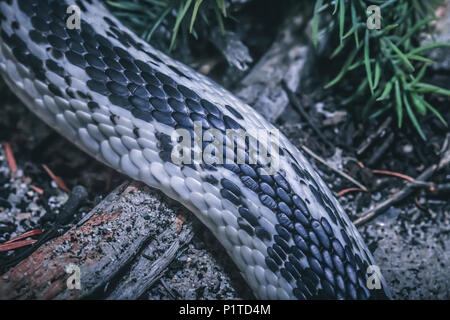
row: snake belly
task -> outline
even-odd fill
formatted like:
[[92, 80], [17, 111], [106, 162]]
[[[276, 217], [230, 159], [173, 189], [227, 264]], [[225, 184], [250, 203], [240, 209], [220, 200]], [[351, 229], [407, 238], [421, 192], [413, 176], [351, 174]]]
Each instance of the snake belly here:
[[[160, 190], [192, 211], [212, 232], [226, 250], [257, 297], [261, 299], [305, 299], [320, 298], [345, 299], [390, 298], [384, 278], [378, 274], [381, 287], [369, 290], [367, 268], [375, 264], [373, 258], [358, 232], [325, 184], [298, 149], [281, 133], [278, 142], [278, 170], [267, 176], [261, 163], [212, 163], [174, 164], [170, 156], [175, 144], [172, 138], [175, 130], [182, 128], [192, 133], [195, 122], [200, 122], [205, 130], [213, 127], [223, 133], [228, 129], [241, 129], [247, 131], [254, 129], [277, 130], [250, 107], [217, 84], [181, 63], [174, 60], [142, 41], [118, 21], [101, 2], [94, 0], [0, 0], [0, 72], [8, 85], [27, 107], [50, 126], [85, 152], [118, 171]], [[71, 4], [80, 7], [81, 29], [67, 28], [68, 8]]]

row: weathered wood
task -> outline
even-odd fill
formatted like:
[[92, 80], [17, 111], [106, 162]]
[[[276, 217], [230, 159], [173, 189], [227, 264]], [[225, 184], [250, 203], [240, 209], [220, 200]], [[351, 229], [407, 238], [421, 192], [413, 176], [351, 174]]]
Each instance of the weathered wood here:
[[[63, 235], [45, 244], [37, 250], [29, 257], [0, 278], [0, 298], [7, 299], [75, 299], [88, 297], [114, 277], [123, 267], [127, 265], [146, 244], [149, 238], [157, 238], [162, 230], [173, 230], [173, 234], [177, 232], [175, 222], [179, 205], [168, 206], [161, 200], [162, 194], [136, 182], [126, 182], [116, 189], [95, 208], [87, 221], [73, 228]], [[81, 290], [68, 290], [66, 281], [70, 275], [64, 271], [70, 263], [80, 267], [81, 275]], [[185, 240], [189, 240], [186, 236], [178, 239], [180, 244]], [[166, 265], [171, 261], [165, 261]]]
[[273, 123], [283, 112], [289, 104], [289, 99], [281, 84], [285, 82], [291, 91], [296, 92], [300, 84], [305, 64], [310, 54], [310, 48], [308, 39], [304, 34], [305, 25], [306, 25], [303, 12], [298, 12], [293, 15], [288, 17], [282, 27], [275, 40], [270, 48], [242, 81], [235, 92], [237, 96], [250, 105], [268, 120]]
[[106, 299], [136, 299], [142, 296], [146, 290], [150, 288], [166, 272], [167, 268], [172, 261], [181, 254], [184, 247], [192, 240], [194, 233], [192, 223], [188, 222], [183, 225], [182, 230], [179, 234], [172, 228], [167, 229], [148, 245], [141, 255], [137, 258], [129, 272], [123, 277], [110, 295]]
[[[178, 293], [177, 298], [191, 298], [194, 290], [196, 298], [211, 299], [220, 297], [233, 298], [240, 297], [234, 287], [245, 286], [241, 279], [234, 280], [239, 274], [218, 243], [196, 250], [192, 241], [194, 234], [209, 233], [184, 207], [166, 197], [161, 193], [137, 182], [125, 182], [109, 195], [76, 225], [63, 235], [44, 244], [25, 260], [0, 277], [0, 299], [77, 299], [86, 298], [135, 299], [140, 297], [162, 277], [167, 273], [169, 265], [182, 254], [187, 262], [202, 258], [194, 263], [186, 263], [187, 271], [181, 266], [186, 277], [169, 275], [164, 279], [167, 287], [188, 288], [184, 294], [173, 288]], [[70, 265], [74, 265], [80, 269], [81, 290], [69, 289], [67, 283], [72, 274], [65, 271]], [[213, 278], [220, 287], [214, 290], [202, 290]], [[244, 289], [240, 289], [248, 298], [252, 295]], [[219, 265], [231, 266], [227, 271]], [[184, 249], [189, 245], [189, 252], [185, 254]]]

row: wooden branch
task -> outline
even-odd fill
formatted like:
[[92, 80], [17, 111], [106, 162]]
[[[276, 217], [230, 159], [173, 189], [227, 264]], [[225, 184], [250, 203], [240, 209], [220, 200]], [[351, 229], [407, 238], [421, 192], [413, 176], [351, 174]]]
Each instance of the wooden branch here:
[[446, 138], [443, 149], [441, 158], [439, 163], [433, 165], [428, 168], [413, 181], [406, 184], [404, 188], [394, 194], [384, 201], [380, 203], [373, 208], [361, 214], [353, 223], [358, 227], [364, 224], [373, 219], [380, 214], [384, 212], [391, 206], [401, 201], [411, 194], [415, 189], [414, 187], [418, 185], [425, 185], [422, 183], [429, 179], [438, 171], [450, 164], [450, 147], [449, 143], [450, 139], [450, 134], [448, 134]]
[[[117, 188], [78, 223], [65, 234], [46, 243], [40, 247], [31, 255], [0, 277], [0, 299], [80, 299], [84, 298], [137, 299], [167, 273], [169, 265], [182, 254], [188, 244], [192, 246], [191, 241], [195, 233], [207, 232], [185, 208], [167, 198], [158, 191], [153, 190], [141, 183], [135, 182], [126, 182]], [[200, 250], [194, 250], [186, 255], [188, 260], [195, 260], [195, 255], [201, 255], [203, 263], [193, 263], [188, 266], [190, 273], [206, 279], [215, 279], [222, 286], [213, 294], [207, 290], [198, 298], [212, 298], [224, 296], [231, 299], [240, 298], [237, 289], [250, 297], [242, 280], [233, 279], [238, 273], [235, 267], [230, 269], [228, 265], [233, 265], [228, 256], [214, 257], [211, 252], [223, 252], [219, 244], [213, 244]], [[205, 286], [196, 277], [172, 279], [168, 277], [165, 282], [166, 286], [188, 287]], [[71, 265], [79, 266], [81, 289], [69, 289], [67, 283], [72, 274], [66, 272], [66, 268]], [[226, 271], [221, 265], [228, 267]]]
[[295, 92], [298, 88], [308, 66], [307, 61], [312, 64], [308, 59], [311, 55], [311, 51], [304, 33], [306, 22], [302, 10], [298, 10], [287, 18], [271, 47], [257, 63], [249, 73], [240, 83], [238, 87], [234, 92], [238, 97], [251, 106], [270, 122], [275, 122], [289, 104], [289, 99], [286, 92], [282, 87], [282, 82], [285, 81], [289, 89]]
[[[111, 294], [106, 299], [137, 299], [143, 295], [145, 291], [149, 288], [164, 275], [170, 263], [182, 253], [184, 248], [192, 239], [194, 235], [191, 222], [183, 224], [183, 229], [179, 235], [171, 228], [162, 233], [158, 238], [151, 242], [133, 265], [130, 271], [120, 281]], [[157, 250], [165, 249], [162, 255], [158, 255]]]
[[[167, 229], [176, 233], [174, 222], [176, 218], [176, 210], [161, 204], [162, 195], [139, 183], [133, 182], [126, 182], [117, 188], [94, 209], [84, 223], [73, 228], [65, 234], [43, 245], [30, 256], [0, 278], [0, 299], [75, 299], [87, 297], [100, 287], [112, 279], [145, 245], [150, 237], [157, 237], [160, 229]], [[70, 275], [65, 270], [70, 263], [80, 267], [81, 275], [81, 290], [68, 290], [66, 281]], [[189, 239], [185, 237], [179, 241]], [[169, 259], [166, 264], [170, 263]]]

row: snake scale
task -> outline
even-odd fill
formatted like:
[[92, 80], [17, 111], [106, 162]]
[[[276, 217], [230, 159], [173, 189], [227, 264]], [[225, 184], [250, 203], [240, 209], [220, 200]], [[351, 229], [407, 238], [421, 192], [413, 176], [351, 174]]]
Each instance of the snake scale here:
[[[369, 266], [375, 265], [373, 258], [358, 232], [325, 184], [298, 149], [281, 134], [276, 142], [277, 155], [270, 153], [278, 162], [275, 172], [267, 173], [267, 163], [249, 161], [249, 149], [247, 143], [242, 150], [244, 161], [176, 163], [172, 157], [179, 128], [193, 134], [196, 122], [201, 124], [201, 134], [207, 137], [209, 128], [223, 133], [230, 129], [250, 132], [255, 129], [271, 132], [277, 129], [251, 108], [214, 82], [142, 41], [117, 20], [100, 1], [93, 0], [0, 0], [0, 72], [10, 88], [30, 110], [63, 136], [93, 157], [113, 168], [162, 191], [188, 208], [209, 228], [231, 257], [257, 298], [264, 299], [362, 299], [391, 297], [384, 278], [379, 274], [380, 287], [368, 290]], [[237, 151], [223, 140], [212, 138], [192, 147], [190, 155], [212, 148], [212, 155], [218, 155], [221, 150], [231, 152], [235, 161]], [[68, 28], [67, 21], [70, 16], [67, 9], [74, 4], [80, 9], [81, 28]], [[272, 152], [273, 140], [259, 142]]]

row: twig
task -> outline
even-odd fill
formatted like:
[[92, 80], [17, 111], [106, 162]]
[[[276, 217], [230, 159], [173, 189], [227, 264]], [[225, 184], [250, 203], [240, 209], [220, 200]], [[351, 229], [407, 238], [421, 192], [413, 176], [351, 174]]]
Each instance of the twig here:
[[413, 182], [415, 179], [409, 176], [399, 173], [390, 171], [380, 170], [373, 170], [372, 172], [376, 174], [380, 174], [393, 176], [406, 180], [410, 182]]
[[16, 237], [5, 242], [5, 244], [6, 244], [21, 240], [25, 238], [30, 237], [35, 235], [39, 235], [42, 234], [42, 230], [38, 229], [34, 229], [34, 230], [29, 231], [22, 234]]
[[337, 197], [339, 197], [343, 196], [348, 193], [351, 192], [363, 192], [365, 191], [359, 188], [348, 188], [343, 190], [342, 189], [339, 193], [338, 191]]
[[[162, 239], [167, 240], [169, 236], [174, 234], [174, 231], [170, 228], [160, 234], [154, 243], [150, 243], [141, 255], [141, 256], [131, 268], [128, 274], [119, 282], [114, 290], [110, 294], [106, 299], [137, 299], [158, 280], [162, 280], [162, 276], [166, 273], [171, 262], [181, 255], [185, 250], [187, 245], [192, 239], [194, 235], [191, 222], [188, 222], [180, 233], [175, 231], [177, 236], [171, 244], [160, 254], [154, 258], [146, 253], [153, 251], [155, 246], [161, 246], [155, 243], [158, 243], [163, 242]], [[134, 280], [139, 278], [138, 283]]]
[[392, 143], [394, 139], [394, 135], [395, 134], [391, 133], [389, 135], [381, 145], [374, 153], [371, 157], [367, 162], [367, 164], [369, 167], [375, 165], [385, 153], [392, 144]]
[[282, 81], [282, 85], [283, 91], [284, 89], [287, 94], [289, 99], [292, 104], [302, 116], [304, 118], [305, 118], [309, 125], [322, 141], [329, 147], [333, 149], [336, 147], [330, 142], [329, 141], [317, 127], [313, 122], [308, 114], [304, 109], [302, 105], [298, 99], [295, 95], [288, 87], [285, 81]]
[[6, 159], [11, 172], [13, 175], [17, 170], [17, 166], [11, 146], [7, 141], [4, 145]]
[[378, 136], [382, 135], [382, 134], [390, 124], [392, 121], [392, 117], [389, 117], [385, 119], [385, 120], [378, 129], [375, 133], [373, 133], [367, 137], [364, 141], [358, 148], [356, 152], [358, 156], [365, 152], [367, 149], [373, 142]]
[[[407, 183], [405, 187], [401, 190], [394, 194], [386, 200], [379, 204], [373, 208], [361, 214], [359, 218], [354, 221], [355, 226], [360, 226], [371, 220], [381, 213], [385, 212], [387, 208], [403, 200], [413, 192], [414, 188], [418, 183], [423, 185], [433, 174], [449, 164], [450, 162], [450, 147], [447, 147], [447, 150], [443, 152], [440, 162], [431, 166], [428, 168], [412, 182]], [[447, 135], [447, 139], [449, 139], [450, 135]]]
[[32, 185], [30, 185], [30, 188], [34, 190], [38, 195], [42, 195], [44, 194], [44, 190], [36, 186]]
[[15, 241], [10, 243], [0, 244], [0, 252], [4, 252], [12, 250], [26, 246], [31, 245], [37, 242], [39, 240], [30, 239], [25, 240]]
[[65, 192], [70, 193], [70, 189], [67, 187], [62, 179], [54, 174], [47, 166], [43, 164], [42, 166], [47, 173], [50, 177], [57, 185], [61, 190]]
[[302, 145], [302, 149], [306, 152], [311, 156], [335, 172], [353, 183], [363, 190], [363, 191], [368, 192], [368, 189], [362, 184], [344, 172], [340, 170], [333, 164], [328, 163], [328, 162], [316, 154], [307, 147]]
[[176, 300], [175, 294], [172, 291], [167, 285], [162, 277], [161, 279], [160, 277], [160, 283], [161, 283], [163, 287], [169, 295], [170, 296], [172, 300]]
[[432, 190], [430, 190], [433, 194], [437, 194], [446, 193], [450, 192], [450, 183], [445, 183], [443, 184], [431, 186]]

